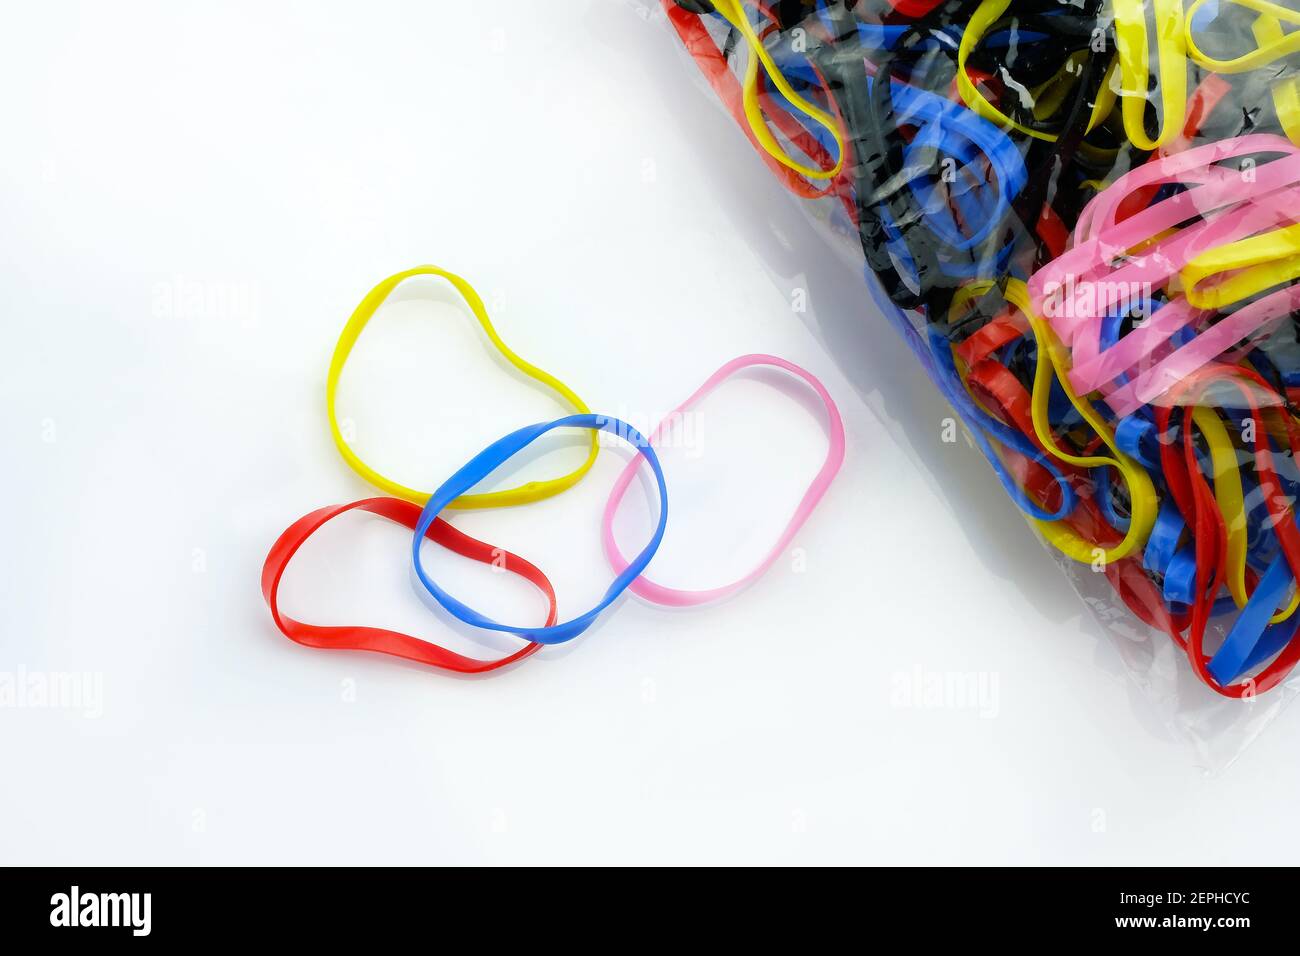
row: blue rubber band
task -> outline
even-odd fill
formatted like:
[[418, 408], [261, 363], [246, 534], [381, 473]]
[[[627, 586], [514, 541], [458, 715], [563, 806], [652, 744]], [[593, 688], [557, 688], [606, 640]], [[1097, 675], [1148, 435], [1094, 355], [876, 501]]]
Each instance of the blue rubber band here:
[[1115, 441], [1120, 450], [1136, 460], [1149, 471], [1159, 471], [1159, 447], [1157, 431], [1154, 424], [1141, 414], [1134, 414], [1119, 420], [1115, 428]]
[[1261, 577], [1255, 589], [1233, 624], [1221, 646], [1211, 659], [1208, 669], [1217, 682], [1225, 686], [1235, 681], [1243, 674], [1273, 656], [1287, 644], [1300, 622], [1300, 611], [1285, 621], [1270, 626], [1268, 622], [1282, 604], [1294, 580], [1286, 556], [1278, 554]]
[[1300, 622], [1300, 612], [1286, 620], [1266, 628], [1239, 672], [1239, 676], [1249, 672], [1262, 665], [1284, 650], [1294, 637]]
[[1216, 681], [1225, 686], [1234, 682], [1244, 673], [1281, 649], [1275, 642], [1286, 634], [1287, 640], [1280, 640], [1283, 647], [1295, 630], [1297, 616], [1273, 626], [1268, 623], [1286, 594], [1292, 579], [1289, 567], [1284, 556], [1279, 556], [1269, 567], [1261, 578], [1255, 590], [1233, 623], [1221, 646], [1211, 659], [1207, 668]]
[[[918, 135], [904, 149], [904, 166], [911, 166], [914, 153], [923, 147], [959, 160], [964, 168], [982, 157], [989, 161], [997, 187], [979, 190], [980, 198], [988, 196], [988, 202], [980, 202], [977, 221], [982, 224], [972, 236], [963, 235], [946, 203], [937, 203], [926, 164], [917, 164], [918, 175], [904, 178], [931, 230], [949, 249], [965, 253], [987, 240], [993, 230], [1003, 226], [1012, 210], [1011, 202], [1027, 185], [1028, 173], [1023, 156], [1003, 131], [969, 110], [944, 98], [893, 79], [888, 89], [898, 125], [917, 125]], [[984, 278], [1004, 271], [1015, 244], [1011, 241], [991, 259], [977, 259], [968, 263], [940, 258], [940, 268], [950, 277], [971, 279]], [[894, 221], [887, 203], [877, 204], [891, 246], [906, 244], [902, 232]], [[911, 261], [910, 253], [904, 258], [902, 249], [894, 249], [896, 258]], [[876, 81], [868, 77], [868, 90]]]
[[[1031, 517], [1043, 521], [1063, 520], [1077, 508], [1077, 497], [1068, 480], [1041, 449], [1019, 431], [1008, 426], [979, 408], [961, 382], [948, 339], [932, 327], [930, 331], [931, 348], [936, 367], [945, 374], [932, 377], [950, 403], [969, 427], [971, 436], [994, 470], [999, 481], [1018, 508]], [[989, 443], [990, 437], [1043, 467], [1052, 477], [1061, 490], [1061, 505], [1055, 512], [1049, 512], [1032, 501], [1019, 484], [1007, 471], [1005, 465]]]
[[1169, 604], [1190, 605], [1195, 602], [1197, 565], [1194, 548], [1189, 545], [1176, 552], [1164, 571], [1163, 597]]
[[[917, 126], [916, 136], [902, 150], [903, 169], [893, 174], [912, 194], [917, 214], [941, 246], [937, 266], [947, 277], [960, 280], [991, 278], [1006, 272], [1016, 245], [1011, 240], [991, 254], [976, 248], [987, 242], [994, 231], [1005, 227], [1012, 210], [1012, 201], [1027, 185], [1028, 173], [1024, 158], [1012, 140], [996, 126], [966, 108], [940, 96], [891, 78], [889, 85], [890, 106], [899, 126]], [[915, 294], [925, 285], [908, 239], [919, 223], [910, 221], [900, 228], [888, 201], [874, 204], [882, 229], [882, 239], [900, 279]], [[821, 85], [806, 55], [786, 46], [770, 50], [783, 74], [807, 80], [813, 86]], [[937, 170], [922, 151], [953, 159], [962, 170], [977, 169], [974, 179], [958, 179], [946, 198], [940, 195], [934, 181]], [[826, 130], [810, 127], [806, 129], [824, 149], [834, 152]], [[990, 187], [972, 185], [985, 179], [978, 163], [987, 158], [995, 181]], [[948, 203], [957, 204], [965, 223], [977, 224], [969, 235], [960, 227]], [[787, 109], [792, 109], [780, 92], [770, 88], [766, 91]], [[874, 85], [874, 78], [866, 77], [868, 93]]]
[[1110, 466], [1103, 466], [1089, 470], [1094, 482], [1095, 490], [1094, 498], [1108, 524], [1121, 534], [1127, 534], [1131, 525], [1131, 519], [1118, 511], [1113, 496], [1113, 485], [1110, 478]]
[[[454, 617], [474, 627], [513, 634], [537, 643], [556, 644], [570, 640], [585, 631], [606, 608], [643, 572], [662, 542], [667, 522], [667, 499], [666, 484], [658, 457], [649, 442], [631, 426], [617, 419], [591, 413], [570, 415], [551, 422], [526, 426], [494, 442], [464, 465], [435, 491], [424, 508], [415, 528], [412, 549], [414, 569], [423, 586]], [[428, 576], [421, 562], [421, 544], [429, 527], [450, 502], [467, 492], [516, 454], [547, 432], [564, 427], [588, 428], [609, 432], [627, 441], [647, 460], [654, 474], [660, 499], [659, 520], [651, 540], [622, 573], [616, 577], [596, 606], [574, 619], [548, 627], [521, 627], [501, 624], [464, 604], [445, 591]]]
[[1143, 567], [1150, 572], [1163, 575], [1173, 559], [1176, 552], [1179, 540], [1185, 528], [1185, 523], [1180, 512], [1173, 503], [1166, 501], [1160, 505], [1156, 520], [1149, 535], [1143, 556]]

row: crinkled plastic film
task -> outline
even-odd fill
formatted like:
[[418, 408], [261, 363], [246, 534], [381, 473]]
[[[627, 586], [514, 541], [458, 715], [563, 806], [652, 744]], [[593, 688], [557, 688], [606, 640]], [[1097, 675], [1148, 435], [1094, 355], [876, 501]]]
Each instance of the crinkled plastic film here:
[[864, 271], [864, 323], [884, 315], [955, 412], [1011, 499], [1069, 575], [1145, 699], [1209, 770], [1223, 769], [1275, 717], [1299, 688], [1300, 466], [1300, 9], [1259, 0], [632, 0], [663, 25], [732, 125], [773, 175], [772, 203], [786, 190], [814, 217], [827, 244], [799, 254], [848, 258]]

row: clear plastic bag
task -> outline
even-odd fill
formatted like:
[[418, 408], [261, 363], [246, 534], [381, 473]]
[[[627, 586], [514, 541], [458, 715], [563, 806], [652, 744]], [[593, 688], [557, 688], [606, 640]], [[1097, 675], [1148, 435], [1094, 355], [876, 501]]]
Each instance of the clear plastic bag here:
[[643, 13], [666, 24], [712, 94], [778, 181], [816, 219], [827, 245], [800, 254], [841, 256], [863, 267], [864, 293], [899, 334], [1118, 649], [1130, 678], [1208, 770], [1226, 767], [1297, 692], [1300, 527], [1297, 523], [1300, 431], [1300, 11], [1264, 0], [939, 0], [636, 0]]

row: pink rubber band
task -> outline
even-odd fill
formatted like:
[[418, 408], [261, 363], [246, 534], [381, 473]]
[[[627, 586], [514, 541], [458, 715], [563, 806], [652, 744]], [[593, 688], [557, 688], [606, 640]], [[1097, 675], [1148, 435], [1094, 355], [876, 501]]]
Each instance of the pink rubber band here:
[[[1245, 185], [1237, 172], [1215, 165], [1227, 159], [1259, 153], [1279, 153], [1289, 157], [1298, 156], [1300, 150], [1286, 138], [1270, 134], [1250, 134], [1197, 147], [1181, 153], [1152, 160], [1120, 178], [1112, 187], [1102, 191], [1085, 208], [1074, 231], [1079, 239], [1088, 239], [1102, 230], [1115, 227], [1118, 212], [1131, 194], [1150, 186], [1174, 182], [1208, 185], [1228, 185], [1239, 190]], [[1295, 159], [1283, 159], [1259, 168], [1259, 172], [1278, 164], [1278, 171], [1288, 170], [1289, 181], [1294, 181]], [[1125, 221], [1129, 223], [1137, 221], [1140, 216], [1136, 215]], [[1279, 183], [1261, 188], [1277, 188]]]
[[[1280, 192], [1262, 203], [1252, 201], [1217, 218], [1188, 227], [1112, 272], [1104, 281], [1116, 287], [1162, 289], [1197, 257], [1213, 249], [1284, 224], [1300, 210], [1300, 188]], [[1181, 298], [1156, 312], [1152, 320], [1145, 322], [1105, 351], [1100, 350], [1100, 314], [1088, 317], [1087, 327], [1077, 327], [1073, 344], [1073, 370], [1070, 376], [1071, 386], [1080, 394], [1099, 389], [1133, 366], [1185, 325], [1213, 314], [1188, 308], [1183, 309], [1184, 320], [1176, 324], [1157, 320]]]
[[[802, 379], [815, 391], [826, 409], [829, 429], [829, 448], [823, 465], [806, 491], [775, 546], [753, 571], [735, 582], [708, 590], [687, 590], [665, 587], [650, 580], [643, 574], [632, 582], [630, 590], [644, 599], [663, 606], [684, 607], [707, 603], [727, 597], [742, 589], [764, 574], [780, 556], [824, 495], [842, 464], [845, 452], [845, 433], [839, 410], [830, 395], [819, 380], [807, 371], [785, 360], [771, 355], [752, 354], [739, 357], [725, 364], [680, 405], [666, 416], [649, 436], [650, 445], [655, 445], [665, 428], [738, 371], [755, 366], [769, 366], [787, 371]], [[616, 574], [626, 569], [629, 563], [618, 548], [613, 531], [614, 519], [629, 486], [642, 462], [642, 456], [638, 454], [621, 474], [614, 485], [603, 515], [602, 534], [605, 553]]]
[[[1272, 323], [1296, 308], [1300, 295], [1294, 287], [1268, 295], [1207, 326], [1219, 312], [1194, 309], [1180, 293], [1110, 347], [1101, 349], [1101, 324], [1114, 299], [1136, 301], [1167, 287], [1194, 259], [1211, 250], [1300, 219], [1300, 149], [1281, 137], [1257, 133], [1154, 159], [1119, 179], [1087, 205], [1074, 232], [1072, 248], [1029, 279], [1030, 299], [1071, 352], [1070, 385], [1079, 394], [1100, 392], [1117, 415], [1128, 415], [1157, 398], [1178, 381], [1232, 349], [1236, 343], [1267, 333]], [[1134, 192], [1167, 183], [1189, 187], [1117, 223], [1119, 211]], [[1281, 155], [1253, 169], [1250, 176], [1215, 163], [1261, 153]], [[1172, 338], [1186, 326], [1199, 332], [1190, 342], [1175, 348]], [[1174, 234], [1151, 241], [1172, 229]]]
[[1220, 321], [1200, 334], [1190, 343], [1180, 348], [1130, 383], [1121, 387], [1106, 398], [1107, 402], [1118, 416], [1123, 417], [1133, 413], [1142, 405], [1151, 403], [1166, 391], [1195, 371], [1229, 350], [1239, 341], [1272, 331], [1270, 324], [1300, 308], [1300, 286], [1291, 286], [1252, 303]]
[[[1042, 306], [1051, 289], [1084, 282], [1097, 272], [1107, 269], [1112, 261], [1160, 234], [1194, 218], [1212, 216], [1216, 211], [1266, 196], [1300, 182], [1300, 149], [1286, 140], [1274, 135], [1257, 134], [1211, 144], [1147, 163], [1124, 176], [1093, 199], [1085, 209], [1074, 232], [1072, 247], [1029, 279], [1028, 286], [1035, 309], [1046, 317], [1066, 342], [1072, 330], [1065, 317], [1052, 317]], [[1114, 222], [1120, 207], [1132, 194], [1150, 186], [1177, 183], [1196, 186], [1136, 213], [1121, 223]], [[1213, 165], [1224, 160], [1259, 153], [1282, 153], [1284, 157], [1257, 167], [1252, 180], [1245, 180], [1239, 173]]]

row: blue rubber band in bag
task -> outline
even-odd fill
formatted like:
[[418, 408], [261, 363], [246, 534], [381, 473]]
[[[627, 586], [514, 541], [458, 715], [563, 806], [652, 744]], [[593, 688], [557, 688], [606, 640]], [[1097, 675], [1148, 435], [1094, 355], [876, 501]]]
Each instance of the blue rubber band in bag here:
[[[999, 481], [1017, 506], [1027, 515], [1041, 521], [1063, 520], [1077, 507], [1077, 497], [1069, 482], [1044, 452], [1018, 430], [1011, 428], [979, 408], [961, 382], [951, 351], [951, 343], [937, 331], [931, 328], [930, 341], [936, 366], [944, 375], [933, 379], [950, 403], [970, 428], [971, 436], [994, 470]], [[989, 442], [989, 437], [1042, 466], [1053, 478], [1060, 490], [1062, 502], [1055, 512], [1050, 512], [1035, 503], [1008, 472], [1006, 467]]]
[[1284, 555], [1278, 555], [1267, 569], [1208, 666], [1211, 675], [1223, 685], [1234, 682], [1243, 674], [1269, 659], [1286, 646], [1300, 623], [1300, 612], [1277, 624], [1269, 624], [1269, 620], [1286, 599], [1293, 581], [1290, 568]]

